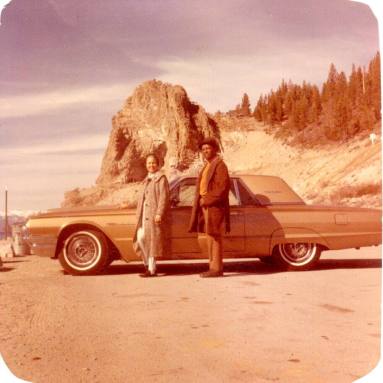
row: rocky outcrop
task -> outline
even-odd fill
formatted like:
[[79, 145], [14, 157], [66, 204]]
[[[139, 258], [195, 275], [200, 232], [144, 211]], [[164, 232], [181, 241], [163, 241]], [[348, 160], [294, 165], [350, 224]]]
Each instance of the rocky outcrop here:
[[101, 172], [95, 183], [100, 186], [115, 183], [127, 183], [141, 180], [146, 176], [145, 159], [149, 153], [155, 153], [164, 164], [166, 171], [171, 165], [180, 171], [189, 168], [198, 157], [198, 145], [204, 137], [213, 136], [219, 140], [219, 130], [214, 120], [210, 118], [202, 107], [190, 101], [184, 87], [164, 83], [154, 80], [144, 83], [136, 88], [132, 96], [127, 99], [123, 107], [112, 119], [112, 129], [107, 147], [102, 163]]
[[198, 160], [198, 145], [204, 136], [214, 136], [219, 139], [223, 148], [223, 157], [232, 173], [241, 172], [280, 176], [309, 203], [361, 206], [369, 207], [381, 206], [381, 144], [379, 140], [373, 144], [366, 136], [357, 136], [354, 140], [334, 145], [330, 144], [322, 147], [292, 146], [268, 133], [264, 124], [251, 117], [241, 117], [218, 113], [211, 118], [200, 106], [191, 103], [182, 86], [174, 86], [156, 81], [150, 81], [139, 86], [125, 103], [123, 107], [113, 118], [113, 127], [104, 157], [100, 174], [95, 185], [89, 188], [75, 189], [66, 193], [62, 206], [116, 205], [121, 204], [134, 207], [142, 186], [140, 182], [146, 174], [144, 159], [149, 152], [154, 152], [165, 162], [165, 169], [170, 179], [173, 169], [169, 169], [171, 164], [175, 164], [179, 175], [195, 175], [202, 164]]

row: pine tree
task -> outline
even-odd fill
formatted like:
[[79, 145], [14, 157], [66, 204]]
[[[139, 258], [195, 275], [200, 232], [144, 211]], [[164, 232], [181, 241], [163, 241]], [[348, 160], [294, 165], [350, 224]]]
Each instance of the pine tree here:
[[267, 114], [268, 119], [268, 123], [273, 127], [277, 121], [277, 107], [276, 98], [274, 92], [272, 91], [268, 101]]
[[380, 55], [378, 51], [377, 53], [370, 63], [368, 72], [367, 77], [368, 75], [368, 82], [369, 86], [367, 91], [369, 92], [368, 96], [370, 100], [370, 104], [373, 110], [375, 120], [379, 120], [381, 117], [381, 90], [380, 67]]
[[250, 108], [250, 104], [249, 97], [245, 92], [244, 95], [243, 94], [240, 110], [240, 114], [243, 116], [250, 116], [251, 113]]
[[352, 72], [349, 78], [348, 87], [348, 93], [351, 106], [355, 106], [360, 99], [361, 99], [363, 92], [363, 86], [362, 73], [360, 68], [356, 69], [355, 65], [353, 64], [352, 68]]
[[308, 121], [310, 124], [315, 123], [317, 123], [322, 110], [321, 101], [319, 90], [317, 86], [313, 86], [311, 90], [311, 106], [308, 113]]
[[[367, 71], [354, 65], [348, 79], [343, 71], [338, 72], [334, 64], [330, 65], [327, 79], [322, 85], [321, 92], [318, 87], [304, 81], [301, 85], [293, 84], [290, 79], [287, 84], [283, 79], [277, 90], [259, 98], [253, 114], [257, 120], [277, 127], [277, 131], [284, 131], [294, 133], [302, 132], [309, 126], [317, 131], [316, 137], [324, 136], [331, 140], [336, 141], [351, 138], [356, 134], [362, 132], [368, 132], [374, 129], [376, 122], [381, 120], [380, 107], [381, 109], [380, 78], [380, 56], [378, 52], [370, 62]], [[301, 133], [300, 138], [305, 136]]]
[[253, 116], [259, 121], [265, 121], [265, 102], [263, 96], [262, 94], [258, 100], [256, 107], [254, 109]]
[[322, 93], [322, 103], [324, 103], [330, 100], [333, 96], [335, 92], [336, 84], [338, 76], [338, 74], [334, 64], [332, 62], [329, 69], [329, 71], [327, 81], [323, 84]]

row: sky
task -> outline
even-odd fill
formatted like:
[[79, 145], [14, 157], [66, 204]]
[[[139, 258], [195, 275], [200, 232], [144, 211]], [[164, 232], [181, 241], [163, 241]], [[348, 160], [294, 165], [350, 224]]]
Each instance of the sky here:
[[66, 191], [78, 187], [92, 186], [97, 178], [111, 129], [111, 118], [122, 106], [125, 100], [140, 83], [154, 78], [183, 86], [192, 101], [199, 103], [209, 112], [227, 111], [239, 103], [244, 92], [248, 93], [253, 106], [260, 95], [276, 88], [284, 78], [300, 84], [303, 80], [320, 85], [326, 79], [330, 63], [349, 74], [352, 64], [367, 65], [379, 48], [377, 21], [368, 5], [346, 0], [208, 0], [181, 1], [177, 0], [9, 0], [1, 15], [0, 39], [0, 212], [3, 204], [3, 190], [8, 189], [9, 209], [14, 210], [37, 210], [59, 207]]

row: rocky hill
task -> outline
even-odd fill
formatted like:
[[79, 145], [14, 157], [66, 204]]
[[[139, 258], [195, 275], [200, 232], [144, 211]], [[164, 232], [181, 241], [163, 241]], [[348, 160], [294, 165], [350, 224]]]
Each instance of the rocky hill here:
[[155, 152], [165, 163], [165, 170], [169, 173], [172, 164], [179, 174], [195, 174], [201, 163], [198, 154], [198, 143], [205, 136], [215, 136], [221, 141], [224, 158], [232, 172], [276, 175], [284, 178], [308, 203], [348, 205], [372, 207], [381, 205], [381, 141], [372, 143], [367, 136], [357, 135], [351, 141], [319, 146], [287, 145], [286, 140], [278, 139], [268, 132], [267, 127], [252, 117], [239, 117], [221, 113], [210, 117], [201, 106], [192, 103], [182, 87], [162, 83], [158, 81], [149, 81], [138, 87], [122, 108], [113, 118], [112, 129], [104, 157], [100, 174], [95, 185], [89, 188], [75, 189], [66, 193], [62, 206], [83, 206], [127, 203], [134, 207], [139, 187], [139, 182], [146, 174], [144, 159], [149, 152]]
[[136, 88], [132, 96], [127, 99], [123, 107], [112, 119], [112, 130], [103, 160], [100, 174], [96, 181], [97, 185], [108, 185], [112, 183], [123, 183], [143, 180], [146, 174], [145, 159], [149, 153], [155, 153], [165, 165], [165, 169], [169, 169], [170, 164], [181, 171], [187, 170], [198, 157], [198, 143], [206, 136], [214, 136], [219, 139], [219, 131], [213, 119], [209, 117], [202, 107], [190, 101], [184, 88], [153, 80], [144, 83]]

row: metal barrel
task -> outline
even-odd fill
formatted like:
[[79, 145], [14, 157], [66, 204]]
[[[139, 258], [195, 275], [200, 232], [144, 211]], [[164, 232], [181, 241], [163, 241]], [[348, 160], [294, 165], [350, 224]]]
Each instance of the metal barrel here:
[[13, 244], [13, 246], [14, 254], [17, 256], [22, 256], [29, 255], [30, 253], [30, 249], [27, 243], [23, 242], [24, 243], [17, 243]]
[[30, 253], [30, 247], [26, 240], [23, 237], [23, 229], [22, 231], [23, 224], [15, 224], [13, 225], [12, 226], [12, 246], [14, 253], [14, 255], [18, 256], [22, 256], [29, 255]]

